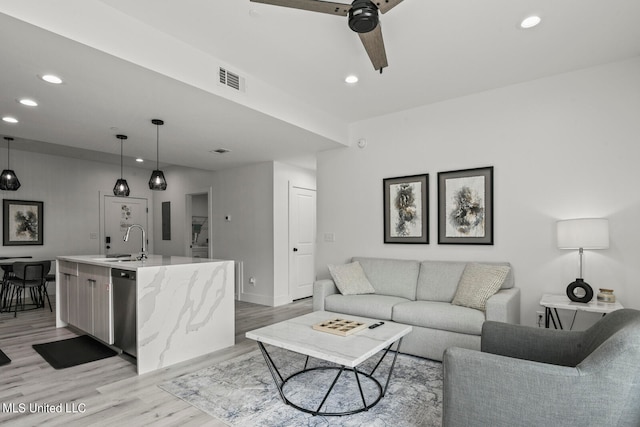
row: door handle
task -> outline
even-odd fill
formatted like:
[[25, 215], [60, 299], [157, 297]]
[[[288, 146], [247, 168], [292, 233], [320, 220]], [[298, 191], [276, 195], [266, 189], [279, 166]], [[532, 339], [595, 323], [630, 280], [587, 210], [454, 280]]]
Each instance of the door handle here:
[[294, 247], [293, 250], [293, 252], [297, 252], [298, 250], [299, 249]]

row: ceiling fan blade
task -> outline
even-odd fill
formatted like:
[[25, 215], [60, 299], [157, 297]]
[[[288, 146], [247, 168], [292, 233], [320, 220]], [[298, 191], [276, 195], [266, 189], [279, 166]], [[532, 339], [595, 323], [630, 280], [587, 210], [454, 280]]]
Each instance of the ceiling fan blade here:
[[383, 14], [387, 12], [399, 4], [402, 0], [374, 0], [374, 3]]
[[359, 33], [359, 36], [373, 65], [375, 70], [380, 70], [383, 68], [388, 66], [381, 28], [381, 24], [377, 24], [379, 25], [372, 31], [365, 33]]
[[351, 4], [347, 4], [317, 0], [249, 0], [252, 2], [262, 3], [266, 4], [299, 9], [336, 15], [342, 16], [346, 16], [351, 8]]

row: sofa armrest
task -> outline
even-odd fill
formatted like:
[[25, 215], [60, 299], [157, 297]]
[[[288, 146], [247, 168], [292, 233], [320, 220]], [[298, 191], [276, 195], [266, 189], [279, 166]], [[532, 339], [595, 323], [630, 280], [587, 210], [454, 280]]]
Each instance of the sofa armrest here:
[[329, 279], [322, 279], [314, 282], [313, 289], [313, 311], [321, 311], [325, 310], [325, 299], [328, 295], [335, 294], [339, 292], [333, 280]]
[[502, 322], [516, 324], [520, 324], [520, 289], [515, 287], [514, 288], [502, 289], [488, 299], [486, 305], [486, 320]]
[[[517, 359], [466, 349], [451, 347], [444, 352], [443, 361], [444, 376], [443, 391], [443, 427], [550, 425], [567, 427], [580, 426], [610, 425], [611, 420], [619, 418], [620, 406], [613, 402], [612, 408], [599, 402], [604, 394], [599, 392], [598, 378], [583, 374], [576, 368], [552, 365]], [[598, 408], [585, 412], [584, 408]]]

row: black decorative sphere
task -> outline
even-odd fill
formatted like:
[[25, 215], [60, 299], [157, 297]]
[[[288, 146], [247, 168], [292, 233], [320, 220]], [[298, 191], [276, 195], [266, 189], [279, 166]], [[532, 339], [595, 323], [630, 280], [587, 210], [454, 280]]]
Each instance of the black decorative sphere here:
[[583, 303], [587, 303], [591, 301], [594, 295], [593, 290], [588, 283], [584, 282], [583, 278], [578, 278], [568, 286], [566, 292], [567, 296], [571, 301]]

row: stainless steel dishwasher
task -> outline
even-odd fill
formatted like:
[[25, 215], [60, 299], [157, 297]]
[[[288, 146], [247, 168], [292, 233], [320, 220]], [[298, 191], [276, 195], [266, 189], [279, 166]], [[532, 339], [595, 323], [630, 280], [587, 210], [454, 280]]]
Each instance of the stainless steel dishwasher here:
[[137, 357], [137, 339], [136, 306], [137, 297], [136, 288], [136, 271], [112, 269], [113, 300], [114, 330], [114, 345], [133, 357]]

